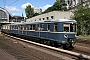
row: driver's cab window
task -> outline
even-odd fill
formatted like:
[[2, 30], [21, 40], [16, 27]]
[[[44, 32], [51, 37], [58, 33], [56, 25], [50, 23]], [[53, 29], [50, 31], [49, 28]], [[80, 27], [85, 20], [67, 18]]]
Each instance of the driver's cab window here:
[[71, 25], [67, 24], [64, 24], [64, 32], [69, 32], [69, 26]]

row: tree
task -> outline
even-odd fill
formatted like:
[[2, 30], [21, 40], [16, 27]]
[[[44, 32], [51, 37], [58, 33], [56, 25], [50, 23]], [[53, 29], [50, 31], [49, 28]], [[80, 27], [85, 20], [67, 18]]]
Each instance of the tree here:
[[65, 0], [57, 0], [54, 4], [54, 5], [45, 10], [43, 13], [45, 13], [53, 11], [66, 11], [68, 9], [66, 8], [67, 4], [66, 5]]
[[54, 9], [53, 7], [50, 7], [47, 9], [43, 12], [42, 11], [42, 15], [43, 13], [47, 13], [55, 10]]
[[41, 14], [38, 13], [34, 13], [33, 17]]
[[26, 12], [26, 17], [29, 18], [33, 17], [34, 13], [34, 9], [29, 5], [27, 7], [26, 5], [25, 14]]
[[58, 0], [54, 3], [53, 8], [54, 6], [54, 10], [65, 11], [67, 10], [66, 6], [68, 5], [65, 3], [65, 0]]
[[89, 35], [90, 34], [89, 30], [90, 32], [90, 9], [88, 4], [87, 3], [84, 7], [83, 5], [77, 7], [75, 11], [74, 12], [74, 16], [72, 18], [76, 20], [77, 20], [77, 24], [78, 28], [77, 31], [78, 35], [82, 34], [86, 34]]

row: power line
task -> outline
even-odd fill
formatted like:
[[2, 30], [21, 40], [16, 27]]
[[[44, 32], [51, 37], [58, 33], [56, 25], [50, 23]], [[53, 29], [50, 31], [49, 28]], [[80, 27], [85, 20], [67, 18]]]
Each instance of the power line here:
[[9, 6], [13, 4], [19, 0], [15, 0], [15, 1], [8, 5]]
[[4, 9], [6, 5], [6, 0], [3, 0], [4, 5]]

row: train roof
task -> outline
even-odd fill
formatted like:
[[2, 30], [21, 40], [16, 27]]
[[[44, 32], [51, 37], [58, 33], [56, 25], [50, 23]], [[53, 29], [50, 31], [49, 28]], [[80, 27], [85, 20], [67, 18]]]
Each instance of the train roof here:
[[72, 23], [76, 23], [76, 20], [64, 19], [52, 19], [50, 20], [44, 20], [31, 22], [16, 22], [9, 24], [12, 25], [17, 25], [24, 24], [22, 25], [27, 24], [32, 24], [45, 23], [50, 23], [57, 22], [61, 22]]
[[64, 19], [50, 19], [52, 20], [47, 20], [44, 22], [49, 22], [47, 21], [52, 22], [76, 22], [76, 20]]

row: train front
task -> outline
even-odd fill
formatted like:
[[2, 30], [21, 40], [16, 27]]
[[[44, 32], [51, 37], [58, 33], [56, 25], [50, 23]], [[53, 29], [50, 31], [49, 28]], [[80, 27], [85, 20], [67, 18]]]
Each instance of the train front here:
[[[77, 29], [77, 22], [75, 20], [71, 20], [73, 21], [64, 22], [63, 27], [64, 25], [64, 30], [63, 28], [64, 32], [64, 37], [67, 43], [67, 44], [64, 45], [68, 47], [73, 47], [76, 41], [76, 37], [77, 31], [76, 33]], [[64, 41], [63, 40], [63, 42], [64, 42]]]

